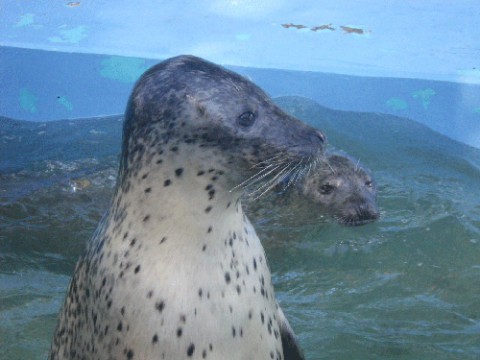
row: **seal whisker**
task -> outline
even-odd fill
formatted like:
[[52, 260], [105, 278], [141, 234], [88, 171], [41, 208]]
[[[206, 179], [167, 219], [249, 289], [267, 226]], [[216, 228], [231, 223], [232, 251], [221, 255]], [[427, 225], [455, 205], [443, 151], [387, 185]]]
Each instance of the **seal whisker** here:
[[292, 185], [296, 184], [298, 178], [299, 172], [299, 167], [303, 166], [302, 165], [301, 163], [298, 163], [292, 170], [293, 175], [292, 176], [288, 183], [287, 182], [287, 187]]
[[[276, 165], [272, 164], [262, 169], [258, 172], [249, 178], [234, 187], [230, 190], [230, 192], [234, 191], [240, 188], [245, 188], [256, 183], [264, 178], [273, 172], [280, 167], [282, 166], [280, 165]], [[274, 168], [270, 169], [271, 166], [274, 166]]]
[[268, 164], [270, 165], [275, 164], [279, 164], [285, 162], [286, 156], [283, 152], [282, 152], [270, 158], [259, 162], [251, 166], [253, 167], [250, 168], [256, 168], [260, 167], [264, 164]]
[[299, 169], [297, 177], [297, 179], [304, 177], [305, 173], [307, 173], [307, 168], [306, 164], [302, 164], [303, 166]]
[[333, 174], [336, 174], [336, 172], [332, 166], [331, 167], [330, 163], [327, 162], [327, 165]]
[[248, 194], [249, 197], [258, 192], [264, 190], [262, 189], [266, 188], [261, 194], [253, 198], [253, 200], [256, 200], [261, 197], [278, 184], [278, 180], [287, 170], [289, 165], [287, 165], [277, 174], [276, 175], [261, 186], [252, 192]]
[[307, 174], [307, 176], [311, 173], [312, 169], [313, 162], [312, 161], [312, 156], [310, 155], [308, 160], [307, 163], [309, 164]]
[[286, 190], [290, 185], [292, 181], [292, 177], [290, 177], [290, 174], [294, 173], [295, 170], [299, 165], [300, 164], [294, 165], [293, 166], [294, 162], [290, 162], [287, 166], [289, 168], [287, 172], [284, 176], [284, 179], [288, 179], [288, 181], [284, 187], [283, 190]]
[[251, 195], [260, 191], [280, 177], [283, 172], [285, 171], [285, 167], [275, 175], [271, 178], [267, 180], [255, 190], [249, 193], [249, 195]]

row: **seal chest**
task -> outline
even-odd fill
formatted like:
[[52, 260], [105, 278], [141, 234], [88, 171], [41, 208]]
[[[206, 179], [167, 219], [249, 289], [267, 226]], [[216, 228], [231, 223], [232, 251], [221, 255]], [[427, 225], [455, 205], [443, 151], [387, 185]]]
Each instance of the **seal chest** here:
[[184, 56], [168, 60], [147, 71], [135, 86], [126, 111], [121, 162], [116, 191], [111, 206], [88, 245], [85, 255], [78, 261], [52, 344], [51, 359], [97, 359], [277, 359], [302, 357], [288, 323], [276, 303], [270, 273], [262, 245], [241, 207], [242, 185], [245, 181], [258, 185], [257, 191], [264, 191], [287, 176], [292, 176], [314, 159], [322, 156], [324, 135], [282, 112], [255, 85], [235, 74], [198, 58]]

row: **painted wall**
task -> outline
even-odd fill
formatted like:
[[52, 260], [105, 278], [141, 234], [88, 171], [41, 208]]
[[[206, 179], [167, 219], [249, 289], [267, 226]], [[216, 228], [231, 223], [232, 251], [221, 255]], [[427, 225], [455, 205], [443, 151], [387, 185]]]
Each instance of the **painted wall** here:
[[[160, 60], [101, 55], [53, 52], [5, 47], [0, 47], [0, 115], [18, 119], [41, 121], [69, 118], [79, 118], [123, 113], [128, 96], [135, 81], [145, 70]], [[308, 72], [230, 67], [248, 77], [268, 92], [271, 96], [294, 95], [306, 96], [327, 107], [342, 110], [388, 113], [413, 119], [453, 139], [475, 146], [480, 148], [480, 86], [476, 85], [426, 80], [364, 77]]]

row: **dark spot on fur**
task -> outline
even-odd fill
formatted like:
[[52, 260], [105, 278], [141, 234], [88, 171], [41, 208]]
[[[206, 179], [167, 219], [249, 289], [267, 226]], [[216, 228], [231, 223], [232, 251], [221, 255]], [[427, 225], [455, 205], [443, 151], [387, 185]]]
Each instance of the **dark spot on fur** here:
[[144, 192], [146, 193], [150, 193], [152, 189], [150, 188], [152, 187], [149, 187], [145, 189]]
[[179, 327], [176, 332], [177, 336], [177, 337], [181, 337], [183, 332], [182, 328], [180, 327]]
[[230, 283], [231, 280], [230, 275], [227, 271], [225, 274], [225, 280], [227, 284]]
[[157, 343], [158, 341], [158, 336], [156, 333], [152, 338], [152, 343]]
[[212, 209], [212, 206], [208, 206], [205, 210], [205, 213], [209, 213]]
[[197, 176], [201, 176], [205, 174], [205, 172], [203, 171], [199, 171], [197, 174]]
[[164, 187], [166, 187], [170, 185], [171, 184], [171, 180], [169, 179], [168, 179], [164, 181]]
[[163, 310], [165, 306], [165, 305], [164, 301], [159, 301], [161, 302], [156, 302], [155, 304], [155, 308], [161, 313]]
[[182, 174], [184, 169], [182, 168], [177, 168], [175, 171], [175, 173], [177, 177], [181, 177]]
[[190, 358], [193, 355], [195, 348], [194, 344], [192, 342], [187, 349], [187, 354]]
[[211, 189], [213, 190], [211, 190], [208, 192], [209, 196], [209, 200], [212, 200], [214, 198], [215, 190]]
[[145, 222], [149, 220], [150, 219], [150, 215], [147, 215], [143, 218], [143, 222]]
[[140, 270], [140, 265], [137, 265], [134, 270], [134, 273], [137, 274]]
[[207, 229], [207, 233], [211, 233], [212, 231], [212, 226], [209, 226], [208, 231]]

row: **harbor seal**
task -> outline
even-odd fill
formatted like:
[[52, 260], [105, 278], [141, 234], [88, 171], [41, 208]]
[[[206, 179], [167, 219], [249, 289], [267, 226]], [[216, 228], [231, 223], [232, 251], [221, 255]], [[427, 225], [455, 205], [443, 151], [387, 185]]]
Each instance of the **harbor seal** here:
[[[347, 154], [340, 152], [329, 152], [310, 170], [308, 175], [298, 178], [286, 177], [268, 195], [257, 200], [244, 202], [244, 208], [252, 219], [266, 226], [270, 225], [274, 227], [279, 223], [295, 226], [301, 223], [319, 223], [322, 219], [326, 222], [334, 221], [340, 225], [349, 226], [361, 226], [375, 221], [381, 216], [376, 200], [377, 191], [376, 182], [371, 171]], [[294, 186], [286, 186], [292, 182]]]
[[342, 225], [351, 226], [357, 226], [370, 223], [378, 219], [380, 215], [376, 200], [377, 191], [376, 187], [376, 183], [370, 171], [366, 168], [360, 165], [359, 161], [355, 161], [349, 156], [345, 154], [335, 153], [326, 153], [325, 161], [318, 166], [311, 176], [303, 178], [298, 187], [298, 191], [305, 196], [302, 197], [316, 206], [319, 213], [325, 214], [331, 217], [337, 222]]
[[280, 110], [261, 89], [239, 75], [214, 64], [193, 56], [180, 56], [160, 63], [143, 74], [132, 91], [125, 114], [121, 158], [117, 183], [111, 206], [105, 215], [76, 266], [52, 341], [50, 359], [303, 359], [302, 354], [289, 325], [277, 303], [264, 250], [254, 229], [242, 210], [241, 197], [247, 186], [252, 193], [263, 194], [285, 178], [302, 172], [324, 156], [325, 136], [321, 131], [314, 129]]

